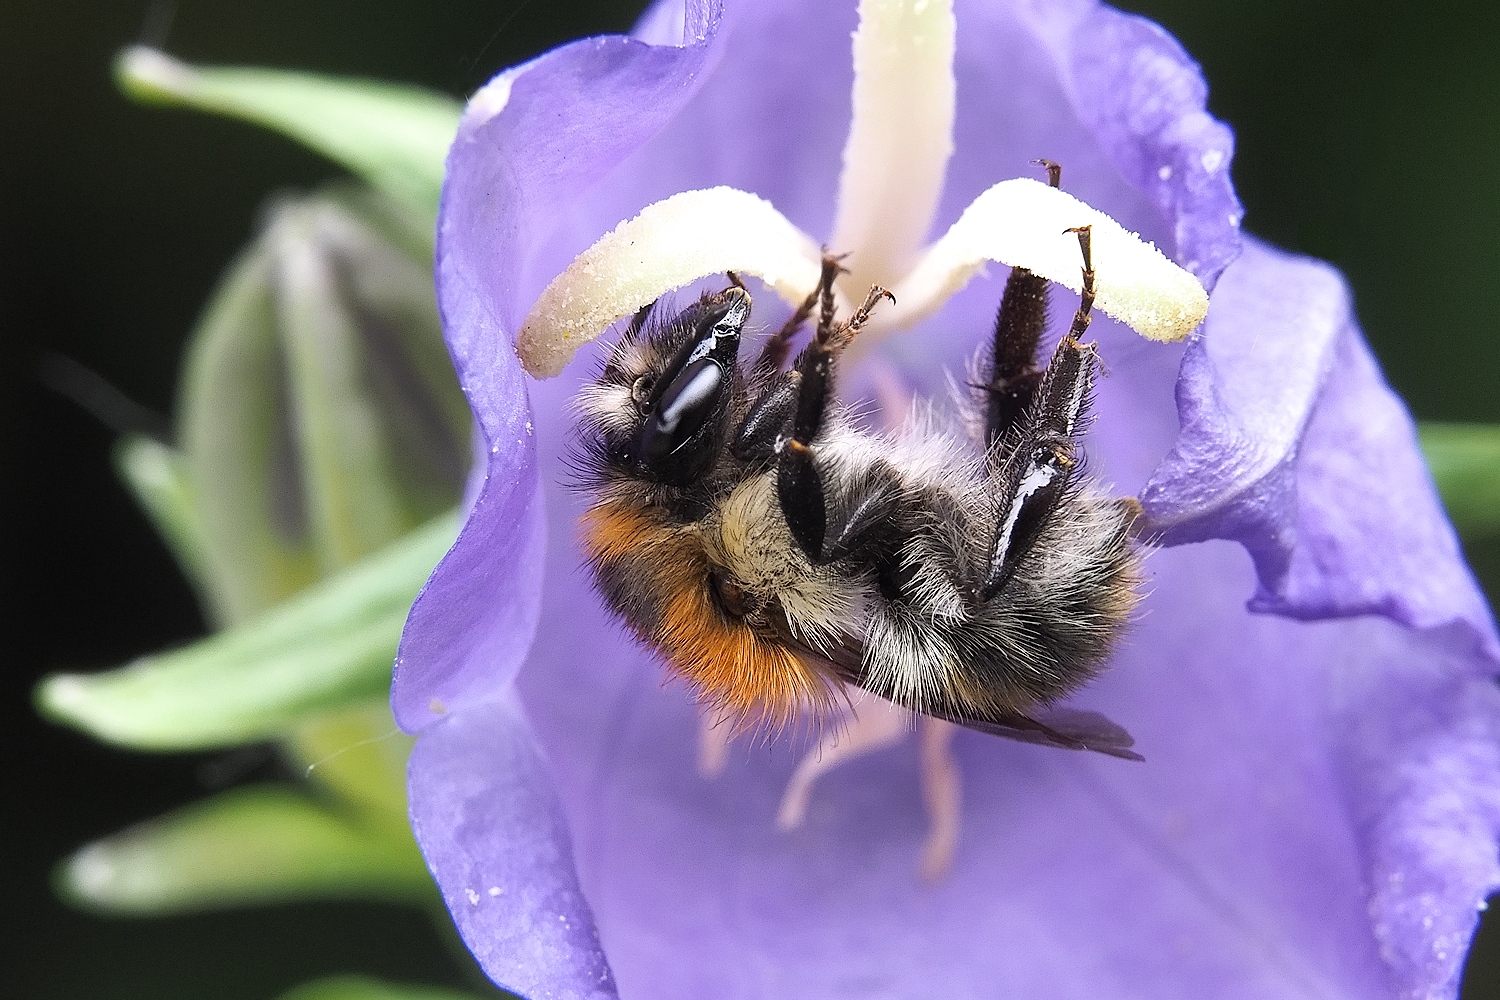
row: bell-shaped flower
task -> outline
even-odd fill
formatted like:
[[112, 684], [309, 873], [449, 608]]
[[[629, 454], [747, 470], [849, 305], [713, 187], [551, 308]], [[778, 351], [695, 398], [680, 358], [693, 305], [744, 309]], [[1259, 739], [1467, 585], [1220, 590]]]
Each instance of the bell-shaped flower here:
[[[437, 282], [446, 335], [483, 442], [460, 537], [412, 608], [391, 693], [397, 721], [418, 737], [408, 772], [413, 828], [464, 940], [496, 982], [530, 997], [987, 996], [1452, 997], [1484, 896], [1500, 883], [1500, 702], [1494, 625], [1432, 491], [1406, 411], [1384, 383], [1335, 271], [1240, 235], [1228, 129], [1208, 115], [1198, 68], [1159, 27], [1087, 0], [770, 0], [733, 6], [693, 0], [654, 6], [632, 36], [583, 39], [501, 74], [470, 101], [449, 159], [438, 232]], [[1106, 366], [1086, 447], [1096, 476], [1140, 500], [1157, 539], [1143, 612], [1102, 678], [1073, 699], [1126, 725], [1146, 763], [1023, 745], [961, 730], [936, 754], [895, 744], [823, 771], [789, 832], [777, 821], [805, 745], [731, 746], [717, 778], [700, 773], [700, 708], [605, 612], [581, 567], [576, 522], [588, 499], [566, 486], [570, 405], [591, 365], [569, 357], [610, 323], [667, 290], [728, 267], [760, 277], [754, 301], [775, 322], [812, 287], [820, 244], [847, 256], [842, 308], [879, 282], [897, 293], [854, 376], [939, 398], [991, 328], [1006, 263], [1077, 287], [1077, 245], [1062, 229], [1091, 222], [1100, 234], [1099, 259], [1099, 353]], [[944, 773], [955, 838], [946, 872], [924, 881], [915, 863], [931, 832], [922, 792]], [[1031, 180], [1038, 157], [1063, 164], [1065, 195]]]

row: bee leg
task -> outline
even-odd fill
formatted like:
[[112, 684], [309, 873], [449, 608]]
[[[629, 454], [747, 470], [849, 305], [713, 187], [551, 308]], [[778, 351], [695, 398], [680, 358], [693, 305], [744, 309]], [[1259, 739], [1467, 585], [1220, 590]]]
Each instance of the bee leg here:
[[[885, 289], [874, 287], [863, 304], [842, 324], [834, 324], [831, 289], [825, 296], [817, 334], [797, 358], [791, 375], [796, 384], [795, 407], [791, 415], [791, 432], [776, 441], [778, 499], [793, 536], [810, 559], [819, 564], [838, 557], [825, 551], [824, 543], [828, 527], [827, 500], [823, 481], [814, 459], [812, 445], [821, 430], [832, 387], [835, 361], [864, 324], [878, 301], [890, 295]], [[847, 536], [847, 524], [840, 524], [837, 535]]]
[[822, 270], [818, 285], [797, 308], [778, 332], [767, 339], [755, 364], [754, 370], [770, 372], [780, 371], [785, 364], [790, 352], [790, 342], [821, 301], [824, 305], [824, 314], [831, 323], [834, 281], [845, 270], [839, 265], [843, 257], [828, 254], [825, 250], [822, 261]]
[[[772, 378], [744, 418], [731, 443], [731, 451], [735, 457], [745, 461], [761, 461], [774, 456], [797, 404], [802, 373], [795, 369]], [[752, 369], [752, 373], [771, 375], [780, 371], [789, 353], [791, 340], [820, 303], [819, 336], [825, 338], [832, 329], [835, 305], [834, 282], [844, 270], [840, 264], [842, 257], [824, 252], [819, 283], [794, 312], [780, 330], [768, 339]]]
[[[991, 351], [982, 374], [984, 380], [975, 387], [985, 394], [985, 445], [992, 449], [1022, 417], [1031, 406], [1043, 374], [1037, 366], [1037, 350], [1046, 328], [1049, 282], [1025, 268], [1015, 267], [1005, 285], [996, 319]], [[1047, 170], [1050, 187], [1060, 187], [1061, 167], [1051, 161], [1037, 160]]]
[[775, 456], [778, 443], [783, 437], [796, 406], [801, 377], [796, 371], [781, 374], [763, 391], [739, 425], [730, 443], [731, 452], [738, 460], [750, 462], [768, 461]]
[[1015, 446], [999, 475], [1003, 514], [991, 548], [989, 566], [979, 597], [988, 602], [1004, 586], [1041, 531], [1054, 508], [1064, 496], [1077, 462], [1074, 437], [1088, 404], [1097, 357], [1093, 345], [1080, 342], [1090, 323], [1095, 292], [1089, 227], [1076, 228], [1084, 263], [1081, 301], [1068, 334], [1060, 341], [1039, 383], [1034, 404], [1022, 415]]

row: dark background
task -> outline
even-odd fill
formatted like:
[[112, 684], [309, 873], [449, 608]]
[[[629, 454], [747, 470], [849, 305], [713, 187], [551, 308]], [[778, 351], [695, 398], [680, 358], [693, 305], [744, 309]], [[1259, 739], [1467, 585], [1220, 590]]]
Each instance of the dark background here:
[[[155, 757], [114, 752], [34, 718], [28, 694], [37, 677], [52, 670], [102, 667], [199, 634], [204, 626], [174, 565], [113, 475], [108, 454], [114, 432], [36, 378], [39, 362], [54, 353], [81, 362], [160, 418], [169, 412], [181, 344], [222, 267], [251, 233], [258, 208], [274, 188], [310, 186], [338, 170], [269, 132], [189, 112], [135, 107], [117, 94], [108, 75], [112, 53], [141, 34], [147, 5], [84, 0], [5, 0], [0, 6], [0, 480], [0, 873], [0, 992], [15, 996], [266, 999], [314, 975], [360, 970], [399, 979], [462, 985], [466, 974], [422, 915], [355, 905], [312, 905], [163, 920], [111, 920], [80, 914], [56, 902], [47, 887], [51, 866], [80, 843], [200, 797], [214, 785], [275, 772], [269, 755]], [[1364, 326], [1392, 381], [1421, 419], [1500, 421], [1500, 337], [1494, 336], [1500, 239], [1500, 12], [1490, 3], [1377, 4], [1350, 17], [1347, 4], [1264, 0], [1133, 0], [1125, 5], [1165, 23], [1203, 63], [1212, 88], [1211, 110], [1238, 131], [1234, 178], [1248, 210], [1246, 227], [1278, 244], [1336, 261], [1352, 282]], [[167, 48], [187, 60], [275, 65], [420, 82], [463, 97], [498, 69], [576, 35], [627, 28], [640, 4], [626, 0], [574, 0], [565, 7], [514, 0], [183, 0], [171, 28]], [[1465, 998], [1500, 996], [1500, 921], [1491, 921], [1472, 956]], [[1500, 586], [1500, 543], [1471, 544], [1470, 554], [1493, 595]]]

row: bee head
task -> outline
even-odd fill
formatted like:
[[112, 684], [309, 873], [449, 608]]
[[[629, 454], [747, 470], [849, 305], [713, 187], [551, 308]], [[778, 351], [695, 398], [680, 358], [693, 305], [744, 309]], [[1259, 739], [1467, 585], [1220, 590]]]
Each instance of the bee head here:
[[752, 308], [749, 294], [737, 286], [706, 295], [665, 321], [655, 314], [655, 304], [640, 311], [596, 378], [580, 395], [578, 403], [587, 435], [598, 435], [595, 444], [609, 465], [650, 481], [682, 488], [709, 472], [726, 440], [741, 334]]

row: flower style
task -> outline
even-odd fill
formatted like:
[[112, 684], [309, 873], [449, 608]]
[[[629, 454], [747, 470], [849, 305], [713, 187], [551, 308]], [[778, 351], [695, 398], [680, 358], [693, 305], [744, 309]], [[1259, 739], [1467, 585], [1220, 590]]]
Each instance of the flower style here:
[[[1228, 173], [1232, 137], [1206, 111], [1197, 68], [1158, 27], [1086, 0], [958, 0], [950, 162], [934, 181], [926, 125], [893, 131], [871, 183], [906, 200], [841, 189], [841, 155], [864, 92], [926, 108], [931, 90], [854, 83], [892, 67], [848, 60], [853, 0], [767, 0], [726, 11], [710, 0], [656, 6], [632, 36], [581, 40], [504, 73], [472, 99], [451, 154], [439, 227], [438, 284], [447, 337], [483, 441], [464, 530], [411, 611], [392, 692], [397, 721], [419, 736], [408, 773], [413, 828], [463, 937], [494, 980], [529, 997], [995, 996], [1452, 997], [1479, 907], [1500, 881], [1500, 696], [1494, 688], [1500, 641], [1433, 494], [1407, 418], [1362, 341], [1342, 282], [1328, 267], [1243, 239]], [[948, 875], [927, 885], [912, 870], [925, 830], [914, 759], [888, 750], [825, 775], [798, 830], [783, 834], [774, 817], [796, 757], [786, 746], [732, 752], [718, 780], [696, 774], [697, 708], [607, 616], [589, 588], [574, 541], [582, 500], [563, 487], [568, 403], [588, 365], [576, 362], [557, 379], [529, 381], [512, 346], [545, 289], [584, 249], [647, 206], [683, 192], [727, 186], [765, 198], [800, 231], [887, 250], [851, 263], [853, 284], [913, 268], [931, 220], [940, 233], [995, 182], [1027, 175], [1037, 156], [1063, 162], [1068, 190], [1160, 245], [1213, 292], [1207, 323], [1186, 346], [1151, 343], [1110, 322], [1094, 327], [1111, 376], [1100, 383], [1090, 461], [1122, 493], [1137, 493], [1165, 546], [1151, 554], [1152, 593], [1109, 673], [1076, 700], [1127, 725], [1148, 759], [1143, 766], [958, 733], [953, 746], [964, 776], [963, 835]], [[939, 395], [991, 324], [1000, 284], [993, 278], [931, 294], [931, 316], [878, 348], [911, 391]], [[920, 10], [940, 0], [864, 0], [863, 7]]]

